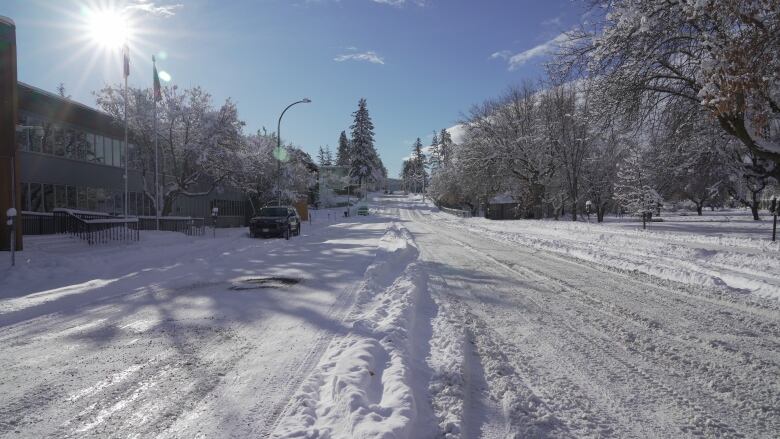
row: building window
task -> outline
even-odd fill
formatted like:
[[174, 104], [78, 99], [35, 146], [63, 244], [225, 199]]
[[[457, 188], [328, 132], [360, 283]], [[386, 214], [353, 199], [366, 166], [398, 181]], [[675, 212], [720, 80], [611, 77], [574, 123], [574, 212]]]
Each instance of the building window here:
[[97, 202], [95, 189], [87, 186], [86, 191], [87, 203], [87, 207], [86, 209], [90, 211], [95, 211], [97, 207]]
[[53, 154], [54, 148], [54, 135], [53, 126], [50, 124], [44, 124], [43, 130], [42, 147], [42, 152], [48, 154]]
[[113, 150], [112, 139], [104, 136], [104, 159], [103, 163], [108, 165], [112, 165], [113, 155]]
[[78, 208], [77, 201], [77, 195], [76, 188], [73, 186], [67, 186], [66, 189], [67, 204], [67, 208], [74, 209]]
[[43, 212], [43, 194], [41, 184], [37, 183], [30, 183], [30, 199], [31, 201], [30, 210], [34, 212]]
[[23, 211], [30, 211], [29, 188], [29, 184], [27, 183], [22, 183], [22, 192], [21, 207]]
[[78, 187], [77, 190], [77, 207], [78, 209], [87, 210], [88, 208], [88, 203], [87, 192], [86, 188], [82, 187]]
[[95, 135], [91, 133], [85, 133], [86, 141], [87, 144], [85, 154], [86, 152], [85, 160], [93, 162], [96, 161], [96, 152], [95, 139]]
[[51, 212], [55, 206], [54, 189], [53, 185], [47, 184], [43, 184], [44, 204], [44, 212]]
[[[30, 135], [31, 129], [25, 128], [16, 132], [17, 145], [19, 150], [25, 151], [29, 150], [30, 144]], [[20, 122], [21, 125], [26, 125], [26, 120], [22, 119]]]
[[66, 190], [65, 186], [58, 185], [54, 187], [55, 195], [55, 202], [54, 207], [59, 208], [67, 208], [67, 197]]
[[117, 167], [121, 167], [122, 165], [121, 152], [121, 146], [122, 142], [118, 140], [114, 139], [113, 142], [113, 165]]
[[53, 142], [54, 154], [58, 156], [65, 156], [67, 143], [66, 136], [66, 131], [62, 127], [56, 126], [52, 126], [52, 134]]
[[105, 158], [104, 151], [104, 137], [99, 135], [95, 135], [95, 155], [94, 162], [99, 163], [104, 163]]

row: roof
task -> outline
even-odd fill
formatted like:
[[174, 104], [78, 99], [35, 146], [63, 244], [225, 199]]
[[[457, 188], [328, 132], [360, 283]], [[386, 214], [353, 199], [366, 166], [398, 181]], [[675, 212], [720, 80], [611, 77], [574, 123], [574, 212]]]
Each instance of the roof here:
[[116, 121], [107, 113], [75, 101], [41, 89], [19, 81], [17, 87], [19, 110], [36, 114], [56, 122], [64, 122], [83, 127], [95, 132], [106, 135], [122, 135], [121, 124]]
[[489, 204], [513, 204], [517, 202], [514, 196], [508, 193], [501, 193], [503, 194], [498, 194], [491, 199], [490, 198]]

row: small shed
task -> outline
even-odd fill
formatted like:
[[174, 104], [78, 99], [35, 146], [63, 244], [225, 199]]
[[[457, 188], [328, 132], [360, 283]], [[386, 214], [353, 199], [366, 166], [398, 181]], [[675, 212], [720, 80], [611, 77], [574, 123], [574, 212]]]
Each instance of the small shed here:
[[486, 219], [499, 220], [518, 219], [522, 217], [521, 207], [519, 201], [512, 195], [508, 193], [501, 193], [503, 194], [498, 194], [489, 200], [485, 214]]

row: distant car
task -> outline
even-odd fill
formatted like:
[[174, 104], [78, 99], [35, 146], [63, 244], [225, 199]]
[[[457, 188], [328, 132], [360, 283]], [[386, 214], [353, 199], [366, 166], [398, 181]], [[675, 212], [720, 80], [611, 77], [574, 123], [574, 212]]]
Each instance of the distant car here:
[[357, 210], [357, 215], [362, 216], [368, 216], [369, 214], [369, 208], [366, 206], [359, 206]]
[[249, 226], [250, 230], [250, 234], [251, 238], [260, 237], [278, 236], [288, 239], [292, 236], [300, 235], [301, 221], [296, 209], [290, 206], [263, 207], [257, 216], [251, 218]]

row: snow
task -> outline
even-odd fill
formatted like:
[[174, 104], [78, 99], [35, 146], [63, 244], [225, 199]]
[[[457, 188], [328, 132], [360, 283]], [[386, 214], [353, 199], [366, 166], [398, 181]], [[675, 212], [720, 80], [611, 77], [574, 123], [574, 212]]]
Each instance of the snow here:
[[[0, 268], [0, 344], [4, 353], [0, 361], [0, 436], [111, 437], [128, 435], [170, 437], [240, 437], [268, 435], [274, 421], [304, 377], [317, 362], [332, 336], [344, 330], [342, 321], [354, 299], [357, 285], [374, 255], [386, 221], [373, 217], [335, 221], [336, 212], [316, 211], [313, 224], [303, 223], [302, 236], [287, 241], [282, 239], [261, 240], [248, 238], [246, 229], [217, 229], [215, 239], [210, 232], [199, 238], [171, 232], [141, 232], [141, 243], [112, 243], [91, 247], [82, 241], [64, 236], [25, 237], [25, 250], [17, 254], [17, 268]], [[231, 290], [234, 281], [258, 276], [285, 276], [303, 279], [299, 285], [281, 289]]]
[[704, 217], [673, 215], [663, 217], [664, 221], [659, 223], [649, 223], [648, 230], [643, 230], [637, 220], [608, 218], [605, 224], [591, 223], [565, 221], [493, 221], [482, 218], [461, 219], [438, 212], [437, 219], [457, 227], [504, 241], [560, 254], [625, 271], [636, 271], [674, 281], [717, 288], [725, 287], [733, 291], [750, 293], [780, 299], [780, 243], [767, 239], [771, 234], [771, 220], [754, 222], [744, 210], [725, 213], [708, 213]]
[[[277, 438], [710, 437], [772, 437], [780, 427], [777, 404], [780, 393], [779, 247], [766, 239], [767, 222], [753, 223], [739, 211], [707, 213], [704, 217], [664, 214], [665, 221], [644, 232], [636, 221], [610, 218], [605, 224], [559, 221], [490, 221], [480, 218], [460, 218], [440, 211], [418, 196], [389, 196], [368, 200], [371, 216], [343, 218], [341, 209], [313, 211], [313, 223], [304, 223], [303, 235], [289, 240], [250, 240], [245, 229], [221, 229], [198, 238], [170, 232], [141, 232], [141, 242], [93, 246], [65, 236], [26, 237], [19, 267], [0, 269], [0, 369], [0, 437], [273, 437]], [[302, 280], [295, 286], [249, 289], [252, 278], [281, 275]]]
[[405, 438], [418, 437], [424, 427], [416, 417], [419, 409], [415, 400], [414, 373], [411, 369], [415, 322], [420, 293], [425, 287], [414, 265], [418, 252], [407, 230], [395, 223], [390, 225], [381, 241], [375, 262], [368, 269], [358, 294], [358, 303], [348, 320], [353, 327], [348, 333], [332, 342], [320, 363], [291, 403], [291, 411], [277, 429], [276, 437], [345, 437], [360, 438], [383, 437]]

